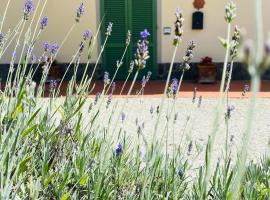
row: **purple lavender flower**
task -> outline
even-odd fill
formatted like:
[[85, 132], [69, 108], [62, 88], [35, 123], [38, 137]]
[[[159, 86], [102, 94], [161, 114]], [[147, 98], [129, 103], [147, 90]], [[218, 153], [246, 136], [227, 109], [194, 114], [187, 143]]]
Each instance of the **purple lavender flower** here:
[[34, 53], [32, 53], [31, 56], [31, 62], [34, 63], [36, 62], [36, 57]]
[[150, 108], [150, 114], [152, 115], [154, 111], [154, 109], [152, 105]]
[[3, 33], [0, 32], [0, 47], [3, 46], [5, 37]]
[[76, 21], [79, 22], [79, 20], [84, 13], [85, 12], [85, 8], [83, 3], [81, 3], [79, 7], [77, 9], [77, 16]]
[[137, 46], [137, 50], [135, 56], [135, 65], [138, 66], [139, 69], [141, 69], [145, 68], [146, 64], [146, 61], [150, 58], [149, 54], [148, 47], [149, 42], [147, 40], [147, 36], [146, 38], [138, 41]]
[[227, 113], [225, 115], [226, 119], [230, 119], [231, 117], [231, 115], [232, 111], [236, 108], [233, 106], [228, 106], [227, 109]]
[[121, 121], [123, 122], [126, 118], [126, 116], [124, 112], [122, 112], [121, 115]]
[[80, 55], [83, 51], [85, 46], [84, 43], [84, 42], [81, 41], [79, 49], [79, 50]]
[[50, 86], [49, 84], [50, 90], [51, 91], [55, 90], [55, 89], [57, 85], [57, 81], [55, 80], [50, 80]]
[[108, 108], [111, 103], [112, 99], [112, 94], [111, 92], [108, 96], [108, 98], [106, 108]]
[[182, 165], [179, 165], [177, 174], [178, 174], [179, 177], [182, 178], [184, 174], [182, 167]]
[[101, 93], [99, 91], [97, 94], [96, 92], [95, 99], [95, 105], [96, 105], [101, 95]]
[[89, 29], [85, 30], [85, 32], [83, 34], [84, 41], [85, 40], [90, 39], [92, 36], [92, 31], [91, 33], [90, 29]]
[[149, 71], [146, 77], [144, 76], [143, 75], [142, 84], [142, 88], [144, 88], [149, 81], [152, 73]]
[[171, 87], [173, 95], [176, 95], [178, 91], [177, 92], [178, 88], [178, 79], [174, 78], [173, 77]]
[[115, 155], [118, 157], [122, 154], [123, 150], [122, 144], [119, 143], [117, 146], [117, 147], [115, 151]]
[[195, 87], [193, 91], [193, 94], [192, 103], [195, 103], [196, 98], [197, 94], [197, 88]]
[[13, 61], [15, 58], [16, 60], [16, 54], [17, 56], [16, 51], [13, 51], [12, 56]]
[[50, 43], [47, 41], [46, 40], [43, 44], [44, 50], [46, 53], [50, 48]]
[[146, 28], [144, 31], [140, 32], [141, 39], [146, 40], [150, 35], [150, 34]]
[[109, 73], [107, 72], [104, 73], [104, 78], [103, 78], [105, 86], [106, 84], [107, 86], [110, 82]]
[[182, 12], [178, 7], [176, 10], [175, 16], [176, 14], [175, 30], [175, 36], [173, 44], [175, 45], [179, 45], [178, 44], [182, 36], [183, 32], [183, 23], [184, 21]]
[[50, 53], [53, 55], [55, 55], [57, 52], [59, 48], [59, 45], [56, 43], [52, 43], [50, 46]]
[[185, 56], [183, 58], [183, 62], [181, 66], [181, 70], [189, 70], [190, 68], [190, 64], [193, 57], [193, 53], [194, 49], [196, 46], [194, 42], [192, 41], [191, 41], [188, 46], [186, 52]]
[[132, 72], [134, 68], [134, 61], [131, 61], [130, 64], [128, 72], [131, 73], [132, 73]]
[[39, 59], [39, 62], [42, 63], [46, 63], [47, 61], [48, 60], [46, 55], [44, 54], [42, 54]]
[[26, 0], [23, 8], [24, 15], [24, 19], [27, 20], [29, 19], [29, 15], [30, 17], [34, 11], [35, 7], [33, 1], [31, 0]]
[[110, 36], [112, 31], [113, 23], [111, 22], [109, 22], [106, 33], [107, 36]]
[[48, 17], [44, 16], [41, 20], [40, 25], [42, 26], [40, 27], [43, 31], [44, 28], [48, 26]]

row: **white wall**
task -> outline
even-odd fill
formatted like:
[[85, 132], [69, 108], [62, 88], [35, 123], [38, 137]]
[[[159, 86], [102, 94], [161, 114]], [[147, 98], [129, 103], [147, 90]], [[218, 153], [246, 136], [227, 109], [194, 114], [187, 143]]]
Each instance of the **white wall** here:
[[[183, 40], [178, 56], [177, 61], [181, 61], [185, 48], [190, 40], [194, 40], [197, 45], [194, 61], [199, 61], [202, 56], [211, 56], [217, 62], [223, 62], [224, 50], [217, 39], [218, 36], [225, 37], [227, 26], [224, 19], [224, 10], [227, 0], [207, 0], [203, 11], [205, 16], [204, 23], [204, 29], [195, 31], [191, 29], [192, 18], [192, 14], [195, 10], [192, 4], [193, 0], [157, 0], [158, 6], [158, 62], [163, 63], [170, 62], [173, 49], [172, 43], [173, 35], [162, 35], [163, 27], [169, 26], [173, 29], [173, 24], [175, 20], [174, 12], [177, 7], [181, 8], [184, 12], [185, 24]], [[81, 0], [49, 0], [43, 15], [49, 16], [49, 26], [42, 35], [36, 51], [39, 56], [42, 52], [42, 42], [45, 40], [61, 42], [70, 28], [74, 21], [75, 11]], [[59, 62], [69, 62], [72, 56], [78, 47], [83, 32], [86, 28], [90, 28], [94, 33], [97, 28], [99, 20], [99, 0], [85, 0], [86, 12], [81, 21], [76, 27], [58, 55]], [[235, 0], [237, 7], [237, 18], [234, 23], [245, 29], [246, 34], [246, 38], [255, 38], [254, 4], [254, 0]], [[4, 26], [4, 32], [13, 27], [22, 16], [22, 7], [25, 0], [11, 0], [10, 8]], [[264, 9], [263, 13], [264, 17], [265, 35], [270, 31], [270, 1], [264, 0]], [[0, 63], [5, 63], [9, 62], [12, 50], [9, 50]], [[0, 0], [0, 13], [2, 14], [5, 6], [8, 0]], [[99, 47], [96, 47], [92, 61], [93, 63], [96, 59]], [[34, 0], [36, 5], [39, 0]], [[87, 60], [84, 57], [83, 61]], [[45, 0], [41, 0], [43, 3]]]
[[[159, 29], [165, 26], [171, 26], [173, 29], [172, 23], [175, 19], [173, 13], [176, 7], [180, 8], [184, 11], [185, 24], [182, 47], [180, 51], [183, 52], [190, 40], [194, 40], [197, 45], [194, 60], [198, 62], [202, 56], [211, 56], [217, 62], [222, 62], [224, 59], [224, 50], [217, 39], [217, 36], [226, 37], [227, 26], [224, 17], [224, 8], [228, 1], [226, 0], [205, 0], [206, 4], [202, 10], [205, 16], [204, 23], [204, 30], [192, 30], [191, 26], [192, 22], [192, 14], [195, 10], [191, 0], [161, 0], [162, 4], [161, 9], [162, 17]], [[238, 27], [245, 29], [246, 34], [244, 38], [255, 38], [254, 2], [257, 0], [235, 0], [237, 7], [237, 17], [234, 23], [240, 26]], [[161, 55], [160, 62], [170, 62], [172, 52], [171, 41], [174, 36], [161, 36]], [[263, 0], [264, 6], [263, 4], [264, 26], [266, 36], [270, 28], [270, 1], [266, 0]], [[180, 62], [183, 53], [181, 53], [178, 59]]]

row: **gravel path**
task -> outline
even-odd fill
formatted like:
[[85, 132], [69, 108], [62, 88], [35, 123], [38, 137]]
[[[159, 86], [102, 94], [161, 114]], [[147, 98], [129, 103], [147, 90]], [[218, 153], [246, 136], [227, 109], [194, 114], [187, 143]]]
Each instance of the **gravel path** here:
[[[192, 142], [191, 154], [198, 154], [195, 152], [202, 150], [195, 162], [200, 163], [204, 161], [204, 151], [207, 140], [211, 130], [215, 108], [218, 99], [203, 99], [200, 108], [198, 108], [198, 102], [192, 103], [192, 100], [187, 98], [177, 99], [175, 107], [177, 118], [174, 124], [170, 124], [168, 128], [168, 142], [171, 152], [173, 144], [176, 147], [180, 145], [186, 147], [185, 150]], [[157, 98], [143, 98], [139, 99], [129, 99], [124, 110], [127, 119], [123, 123], [118, 123], [126, 132], [127, 136], [131, 137], [131, 139], [135, 141], [137, 137], [138, 126], [144, 127], [142, 130], [142, 134], [148, 142], [152, 142], [154, 125], [156, 121], [156, 109], [162, 99]], [[244, 145], [248, 145], [248, 159], [256, 161], [267, 152], [270, 135], [270, 99], [264, 99], [262, 98], [257, 100], [256, 115], [254, 121], [254, 127], [251, 138], [250, 143]], [[249, 99], [236, 99], [234, 98], [229, 100], [229, 105], [234, 106], [229, 124], [229, 130], [230, 148], [233, 155], [236, 155], [237, 149], [241, 148], [242, 135], [245, 129], [247, 111], [249, 103]], [[222, 153], [225, 145], [226, 131], [224, 117], [220, 123], [214, 147], [214, 155], [215, 160], [222, 157]], [[167, 105], [160, 120], [160, 125], [158, 129], [157, 138], [165, 143], [166, 139], [165, 132]], [[109, 111], [101, 118], [106, 120], [106, 115], [111, 112]], [[151, 107], [153, 107], [154, 113], [150, 114]], [[115, 102], [112, 102], [110, 110], [112, 108]], [[120, 99], [121, 102], [126, 100]], [[168, 101], [166, 103], [168, 106]]]
[[[187, 156], [186, 150], [192, 146], [190, 154], [194, 160], [193, 164], [200, 166], [204, 161], [204, 154], [208, 136], [211, 131], [214, 113], [217, 100], [213, 98], [203, 99], [200, 108], [198, 108], [198, 99], [194, 104], [190, 98], [181, 98], [176, 101], [175, 110], [178, 115], [176, 121], [168, 126], [168, 138], [169, 152], [172, 152], [173, 146], [177, 147], [181, 146], [184, 151], [183, 153]], [[125, 135], [130, 138], [130, 145], [137, 144], [138, 133], [138, 128], [141, 127], [140, 143], [144, 146], [145, 142], [151, 143], [153, 136], [153, 131], [157, 116], [156, 112], [157, 108], [161, 101], [160, 98], [130, 98], [124, 107], [125, 121], [118, 120], [120, 117], [120, 111], [123, 104], [128, 99], [114, 98], [108, 109], [103, 109], [98, 119], [103, 127], [98, 127], [100, 130], [105, 127], [109, 128], [109, 135], [116, 139], [121, 128], [122, 132], [121, 135]], [[244, 145], [248, 145], [248, 159], [258, 161], [269, 150], [270, 130], [270, 99], [265, 98], [261, 98], [257, 100], [256, 115], [254, 121], [254, 127], [251, 138], [250, 143]], [[245, 98], [240, 99], [233, 98], [229, 100], [229, 105], [234, 106], [229, 124], [229, 141], [230, 149], [234, 158], [236, 157], [238, 149], [241, 148], [242, 135], [245, 129], [247, 111], [249, 103], [249, 99]], [[224, 119], [222, 117], [214, 146], [214, 153], [213, 157], [215, 161], [222, 157], [225, 145], [226, 131]], [[161, 117], [156, 138], [164, 144], [161, 148], [165, 149], [166, 139], [165, 128], [166, 120], [167, 106], [165, 106], [164, 111]], [[89, 115], [87, 112], [90, 103], [94, 101], [93, 98], [89, 98], [84, 108], [85, 116]], [[111, 126], [108, 125], [108, 118], [113, 109], [116, 113], [112, 121]], [[116, 109], [114, 106], [118, 100], [119, 105]], [[166, 100], [165, 104], [168, 105], [170, 100]], [[153, 114], [149, 111], [153, 108]], [[90, 120], [86, 116], [85, 121]], [[116, 120], [118, 125], [115, 126]], [[93, 110], [98, 106], [94, 106]]]

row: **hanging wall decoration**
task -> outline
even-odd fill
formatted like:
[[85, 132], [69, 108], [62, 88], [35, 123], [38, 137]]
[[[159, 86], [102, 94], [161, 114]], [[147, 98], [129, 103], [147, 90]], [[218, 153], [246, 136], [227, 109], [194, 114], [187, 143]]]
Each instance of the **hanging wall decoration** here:
[[199, 11], [194, 12], [192, 16], [192, 29], [196, 30], [200, 30], [203, 29], [204, 13], [200, 11], [199, 10], [203, 8], [205, 4], [205, 1], [203, 0], [194, 0], [193, 4], [194, 8], [195, 8]]

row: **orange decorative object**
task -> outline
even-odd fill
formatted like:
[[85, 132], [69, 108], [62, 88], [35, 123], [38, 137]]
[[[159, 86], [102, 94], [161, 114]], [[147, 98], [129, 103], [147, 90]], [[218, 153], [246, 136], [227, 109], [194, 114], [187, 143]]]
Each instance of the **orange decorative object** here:
[[193, 4], [194, 6], [194, 8], [198, 9], [198, 10], [203, 8], [205, 4], [205, 1], [203, 0], [194, 0]]

